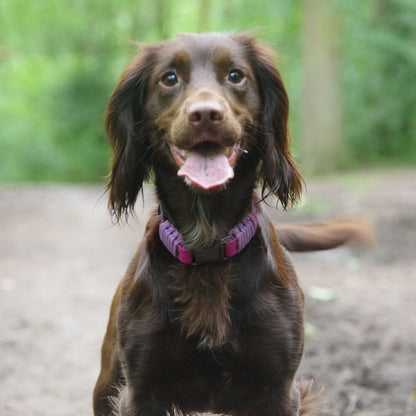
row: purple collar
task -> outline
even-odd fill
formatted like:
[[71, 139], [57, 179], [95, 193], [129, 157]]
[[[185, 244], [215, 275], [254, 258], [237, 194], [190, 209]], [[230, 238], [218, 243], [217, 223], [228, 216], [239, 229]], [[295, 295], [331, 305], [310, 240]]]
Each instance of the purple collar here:
[[228, 233], [229, 241], [217, 243], [210, 246], [193, 250], [185, 248], [182, 243], [182, 237], [178, 230], [167, 220], [162, 221], [159, 226], [159, 235], [162, 242], [169, 252], [183, 263], [186, 264], [198, 265], [226, 260], [242, 251], [255, 235], [257, 228], [257, 217], [254, 211], [240, 222]]

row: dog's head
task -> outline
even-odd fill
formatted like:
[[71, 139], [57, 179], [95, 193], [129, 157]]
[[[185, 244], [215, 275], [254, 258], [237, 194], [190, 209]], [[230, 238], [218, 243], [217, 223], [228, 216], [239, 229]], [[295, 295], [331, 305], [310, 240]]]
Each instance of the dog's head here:
[[107, 109], [106, 122], [107, 133], [114, 151], [113, 166], [109, 185], [110, 197], [110, 207], [118, 218], [132, 208], [143, 183], [155, 166], [167, 165], [178, 179], [186, 181], [193, 192], [224, 192], [228, 182], [238, 180], [235, 176], [236, 167], [245, 160], [251, 160], [262, 187], [263, 197], [268, 192], [276, 194], [284, 207], [297, 200], [301, 191], [301, 179], [291, 155], [288, 127], [288, 98], [279, 73], [273, 64], [271, 51], [248, 35], [196, 34], [180, 35], [177, 39], [144, 46], [141, 54], [133, 60], [124, 72], [111, 98]]

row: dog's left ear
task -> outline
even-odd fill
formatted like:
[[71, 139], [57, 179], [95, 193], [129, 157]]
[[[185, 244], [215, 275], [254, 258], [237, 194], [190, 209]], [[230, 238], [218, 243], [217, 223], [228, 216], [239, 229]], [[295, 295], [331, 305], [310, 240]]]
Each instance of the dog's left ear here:
[[267, 47], [256, 42], [252, 36], [241, 35], [237, 38], [244, 45], [257, 81], [261, 103], [260, 133], [263, 137], [262, 160], [259, 175], [262, 185], [262, 194], [263, 198], [272, 193], [276, 195], [284, 208], [297, 202], [301, 195], [302, 189], [302, 178], [291, 155], [290, 148], [291, 141], [288, 126], [289, 103], [287, 94], [280, 75], [273, 62], [273, 51]]

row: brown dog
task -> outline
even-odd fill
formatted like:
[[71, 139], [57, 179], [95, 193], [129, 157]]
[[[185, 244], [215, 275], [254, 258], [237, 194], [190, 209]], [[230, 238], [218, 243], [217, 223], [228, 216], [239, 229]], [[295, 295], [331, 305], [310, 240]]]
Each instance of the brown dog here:
[[[294, 381], [303, 351], [303, 297], [292, 265], [255, 193], [255, 187], [260, 182], [263, 198], [273, 192], [284, 207], [296, 201], [301, 194], [302, 180], [291, 157], [288, 129], [288, 99], [280, 76], [273, 63], [270, 51], [247, 35], [181, 35], [176, 39], [145, 46], [143, 51], [126, 69], [110, 100], [106, 116], [107, 132], [114, 151], [113, 165], [109, 187], [109, 206], [118, 220], [133, 208], [143, 182], [153, 172], [159, 205], [147, 224], [144, 238], [115, 294], [102, 350], [102, 369], [94, 391], [94, 415], [151, 416], [209, 412], [242, 416], [291, 416], [308, 414], [310, 382]], [[285, 227], [279, 236], [285, 246], [293, 251], [332, 247], [349, 239], [349, 235], [323, 240], [312, 231]]]

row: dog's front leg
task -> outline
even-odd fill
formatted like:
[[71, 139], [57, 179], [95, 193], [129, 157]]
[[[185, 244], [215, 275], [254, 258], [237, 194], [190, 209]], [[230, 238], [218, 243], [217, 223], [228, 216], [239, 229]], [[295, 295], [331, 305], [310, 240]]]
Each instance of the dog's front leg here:
[[117, 322], [118, 312], [121, 300], [123, 282], [119, 287], [113, 299], [106, 333], [102, 347], [101, 354], [101, 370], [94, 389], [93, 402], [94, 416], [113, 416], [113, 409], [118, 397], [120, 387], [122, 383], [122, 373], [117, 338]]

